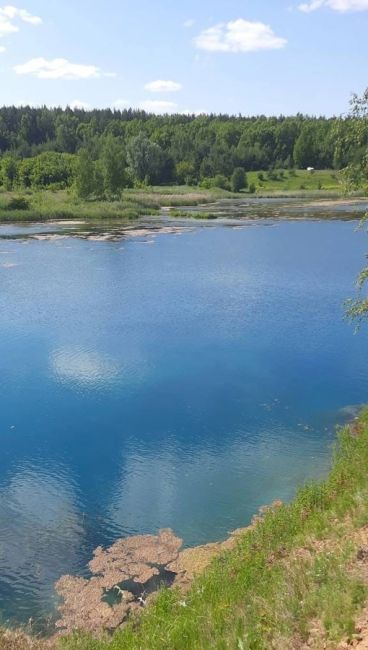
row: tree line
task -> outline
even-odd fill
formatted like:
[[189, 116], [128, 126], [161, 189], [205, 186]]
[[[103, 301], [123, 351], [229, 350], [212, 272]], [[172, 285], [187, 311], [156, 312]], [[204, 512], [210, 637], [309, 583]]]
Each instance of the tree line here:
[[246, 171], [313, 167], [319, 169], [341, 169], [360, 161], [368, 141], [368, 128], [365, 120], [361, 147], [357, 146], [353, 136], [360, 116], [352, 114], [345, 118], [308, 117], [300, 114], [292, 117], [249, 117], [222, 115], [171, 115], [157, 116], [134, 110], [114, 111], [109, 109], [88, 111], [56, 108], [4, 107], [0, 109], [0, 183], [9, 190], [15, 187], [34, 188], [66, 188], [74, 186], [81, 197], [116, 196], [126, 187], [170, 183], [210, 186], [214, 185], [228, 189], [242, 189], [246, 183]]

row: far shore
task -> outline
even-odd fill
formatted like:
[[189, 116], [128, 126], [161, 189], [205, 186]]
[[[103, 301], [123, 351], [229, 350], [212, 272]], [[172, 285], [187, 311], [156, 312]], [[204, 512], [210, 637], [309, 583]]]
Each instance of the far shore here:
[[219, 201], [224, 205], [231, 202], [237, 208], [242, 205], [258, 205], [271, 199], [300, 201], [301, 207], [307, 206], [311, 208], [331, 208], [349, 205], [357, 206], [368, 201], [363, 195], [345, 196], [337, 191], [323, 190], [309, 190], [281, 192], [277, 191], [252, 193], [245, 191], [236, 194], [215, 188], [209, 190], [198, 188], [179, 186], [145, 188], [141, 190], [125, 190], [120, 199], [115, 201], [84, 201], [76, 197], [71, 190], [45, 190], [38, 192], [0, 192], [0, 224], [26, 222], [30, 223], [47, 222], [75, 225], [81, 222], [93, 221], [106, 222], [115, 220], [134, 221], [140, 217], [163, 216], [179, 218], [216, 219], [220, 216], [218, 212]]

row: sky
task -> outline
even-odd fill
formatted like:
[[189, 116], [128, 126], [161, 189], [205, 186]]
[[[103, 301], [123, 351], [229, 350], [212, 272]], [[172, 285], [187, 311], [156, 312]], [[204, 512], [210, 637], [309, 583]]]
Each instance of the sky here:
[[158, 113], [172, 112], [288, 115], [300, 112], [312, 115], [340, 115], [348, 110], [351, 93], [361, 94], [368, 85], [368, 0], [213, 0], [135, 0], [25, 0], [16, 5], [3, 5], [0, 0], [0, 104], [66, 106], [92, 108], [139, 108]]

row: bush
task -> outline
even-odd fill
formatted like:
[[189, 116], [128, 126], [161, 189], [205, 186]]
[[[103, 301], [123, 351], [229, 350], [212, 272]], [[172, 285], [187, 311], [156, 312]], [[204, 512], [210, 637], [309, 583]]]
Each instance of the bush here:
[[256, 185], [253, 183], [252, 182], [249, 186], [249, 193], [254, 194], [256, 191]]
[[200, 187], [204, 189], [210, 189], [213, 187], [213, 183], [211, 178], [207, 177], [205, 177], [201, 180], [200, 185]]
[[225, 190], [230, 190], [230, 185], [228, 180], [225, 176], [221, 174], [217, 174], [213, 180], [212, 182], [213, 186], [214, 187], [219, 188]]
[[11, 198], [9, 202], [8, 201], [7, 209], [12, 210], [27, 210], [30, 208], [30, 204], [28, 200], [24, 197], [15, 197]]
[[239, 168], [235, 168], [231, 178], [231, 188], [233, 192], [237, 193], [239, 192], [247, 186], [247, 181], [245, 172], [244, 168], [238, 167]]
[[271, 169], [267, 172], [267, 176], [268, 180], [274, 181], [278, 181], [279, 179], [278, 175], [276, 171], [272, 169]]

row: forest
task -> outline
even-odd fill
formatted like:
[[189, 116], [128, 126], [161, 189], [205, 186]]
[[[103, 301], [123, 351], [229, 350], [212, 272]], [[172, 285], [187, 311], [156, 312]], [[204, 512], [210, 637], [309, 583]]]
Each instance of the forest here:
[[76, 109], [17, 107], [0, 107], [0, 183], [5, 190], [22, 189], [64, 189], [73, 187], [80, 198], [115, 198], [125, 188], [149, 185], [199, 185], [206, 188], [216, 187], [238, 191], [247, 186], [246, 172], [266, 170], [271, 177], [275, 170], [312, 168], [338, 170], [355, 163], [363, 156], [368, 139], [368, 128], [365, 120], [365, 133], [361, 148], [357, 148], [353, 137], [359, 117], [352, 114], [344, 118], [311, 117], [299, 114], [292, 117], [249, 117], [222, 115], [154, 115], [134, 110], [114, 111], [109, 109], [88, 111]]

